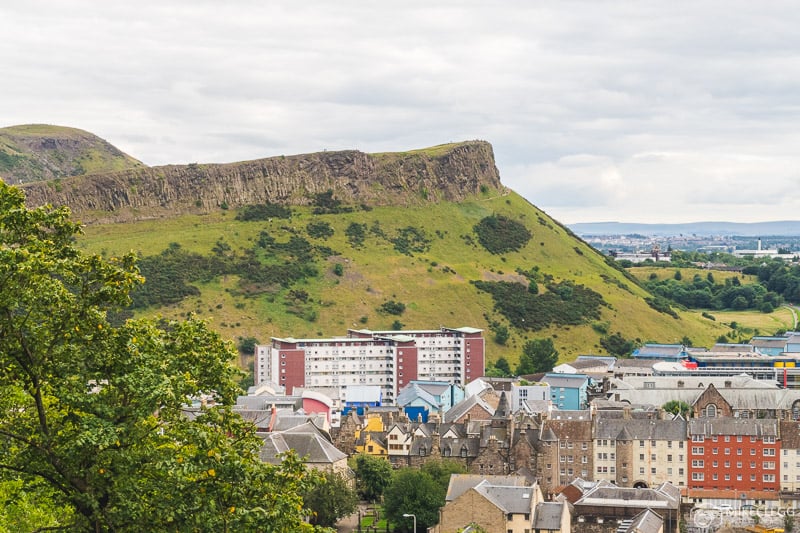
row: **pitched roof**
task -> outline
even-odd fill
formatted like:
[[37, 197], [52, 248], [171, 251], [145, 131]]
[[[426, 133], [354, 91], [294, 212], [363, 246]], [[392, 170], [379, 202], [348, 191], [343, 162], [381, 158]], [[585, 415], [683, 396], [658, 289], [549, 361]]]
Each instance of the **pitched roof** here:
[[725, 417], [718, 418], [696, 418], [688, 421], [688, 435], [703, 435], [707, 436], [724, 435], [730, 435], [753, 436], [758, 437], [769, 436], [778, 437], [778, 420], [774, 419], [748, 419]]
[[262, 434], [258, 434], [264, 441], [259, 454], [262, 461], [272, 464], [278, 464], [280, 460], [279, 455], [291, 449], [296, 451], [299, 456], [305, 458], [306, 463], [321, 464], [331, 464], [346, 458], [348, 456], [339, 450], [312, 424], [310, 422], [285, 431]]
[[411, 403], [416, 399], [420, 399], [429, 405], [431, 409], [438, 409], [439, 404], [435, 396], [417, 384], [412, 382], [401, 390], [398, 394], [396, 400], [396, 405], [403, 407]]
[[657, 533], [661, 532], [664, 524], [663, 518], [658, 514], [648, 508], [628, 520], [623, 520], [615, 533]]
[[457, 498], [468, 490], [485, 481], [495, 485], [520, 487], [527, 486], [526, 481], [524, 477], [513, 475], [487, 475], [465, 474], [451, 474], [445, 501], [451, 501]]
[[478, 396], [471, 396], [466, 398], [447, 411], [444, 415], [444, 422], [452, 422], [458, 420], [463, 416], [473, 407], [477, 405], [485, 411], [489, 417], [493, 416], [494, 410], [488, 403]]
[[[681, 419], [674, 420], [648, 419], [614, 419], [598, 417], [595, 423], [595, 439], [637, 440], [656, 440], [677, 441], [686, 439], [687, 431], [686, 421]], [[619, 438], [622, 433], [627, 438]]]
[[531, 513], [534, 487], [526, 486], [503, 486], [492, 484], [485, 480], [474, 487], [474, 490], [485, 497], [506, 513], [518, 514]]
[[576, 507], [582, 506], [605, 507], [638, 507], [671, 510], [678, 510], [680, 506], [680, 490], [666, 483], [656, 488], [629, 488], [617, 486], [603, 479], [584, 494], [582, 498], [575, 503]]
[[568, 504], [564, 501], [560, 502], [541, 502], [536, 505], [534, 515], [533, 528], [535, 531], [542, 530], [561, 530], [561, 521], [564, 510], [564, 506]]
[[588, 381], [588, 376], [572, 374], [562, 374], [548, 373], [539, 381], [548, 384], [552, 387], [579, 388], [585, 385]]

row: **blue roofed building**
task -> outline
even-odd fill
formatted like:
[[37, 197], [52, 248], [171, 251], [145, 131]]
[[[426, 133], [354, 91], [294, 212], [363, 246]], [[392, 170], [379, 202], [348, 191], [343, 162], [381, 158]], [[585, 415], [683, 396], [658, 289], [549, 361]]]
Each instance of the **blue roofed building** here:
[[550, 397], [552, 404], [560, 410], [581, 410], [586, 408], [588, 402], [587, 393], [589, 382], [589, 377], [583, 374], [553, 373], [548, 373], [541, 380], [542, 383], [546, 383], [550, 388]]
[[423, 422], [427, 422], [430, 413], [438, 413], [441, 417], [453, 406], [462, 401], [465, 396], [464, 389], [456, 385], [445, 382], [413, 380], [398, 393], [396, 404], [402, 408], [410, 420], [418, 420], [421, 415]]
[[647, 343], [633, 351], [632, 357], [636, 359], [655, 359], [665, 361], [670, 361], [677, 362], [688, 357], [687, 346], [680, 344], [667, 344]]

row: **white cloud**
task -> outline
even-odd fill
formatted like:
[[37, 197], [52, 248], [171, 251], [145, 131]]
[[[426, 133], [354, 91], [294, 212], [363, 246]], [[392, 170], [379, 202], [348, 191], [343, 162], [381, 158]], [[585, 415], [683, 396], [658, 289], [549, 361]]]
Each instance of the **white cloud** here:
[[800, 7], [790, 2], [702, 1], [686, 5], [624, 2], [490, 3], [473, 1], [381, 3], [337, 2], [150, 0], [128, 3], [75, 0], [32, 0], [0, 6], [4, 79], [0, 91], [0, 113], [6, 125], [36, 122], [63, 124], [91, 130], [148, 164], [229, 161], [325, 149], [400, 150], [478, 137], [493, 143], [503, 182], [564, 222], [610, 219], [647, 222], [712, 219], [757, 220], [796, 218], [800, 93]]

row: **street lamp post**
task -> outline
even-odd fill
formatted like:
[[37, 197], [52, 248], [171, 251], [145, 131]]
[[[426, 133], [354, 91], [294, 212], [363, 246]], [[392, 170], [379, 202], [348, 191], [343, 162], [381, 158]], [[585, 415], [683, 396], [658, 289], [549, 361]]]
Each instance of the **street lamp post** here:
[[413, 519], [413, 532], [416, 533], [417, 529], [416, 524], [416, 515], [414, 514], [407, 514], [405, 513], [401, 516], [408, 518], [408, 517], [412, 517]]

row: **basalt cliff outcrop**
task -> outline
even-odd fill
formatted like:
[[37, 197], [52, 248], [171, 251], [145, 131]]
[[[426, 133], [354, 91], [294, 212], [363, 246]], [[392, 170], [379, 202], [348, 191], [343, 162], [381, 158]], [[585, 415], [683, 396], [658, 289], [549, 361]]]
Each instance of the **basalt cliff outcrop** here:
[[69, 206], [77, 219], [87, 223], [159, 218], [270, 202], [291, 205], [311, 204], [317, 194], [333, 191], [333, 197], [345, 204], [360, 205], [417, 205], [430, 202], [461, 200], [475, 193], [502, 189], [491, 145], [484, 141], [468, 141], [408, 152], [369, 154], [353, 150], [276, 157], [226, 164], [198, 164], [132, 168], [127, 170], [67, 178], [56, 181], [32, 183], [23, 186], [29, 206], [48, 204]]

